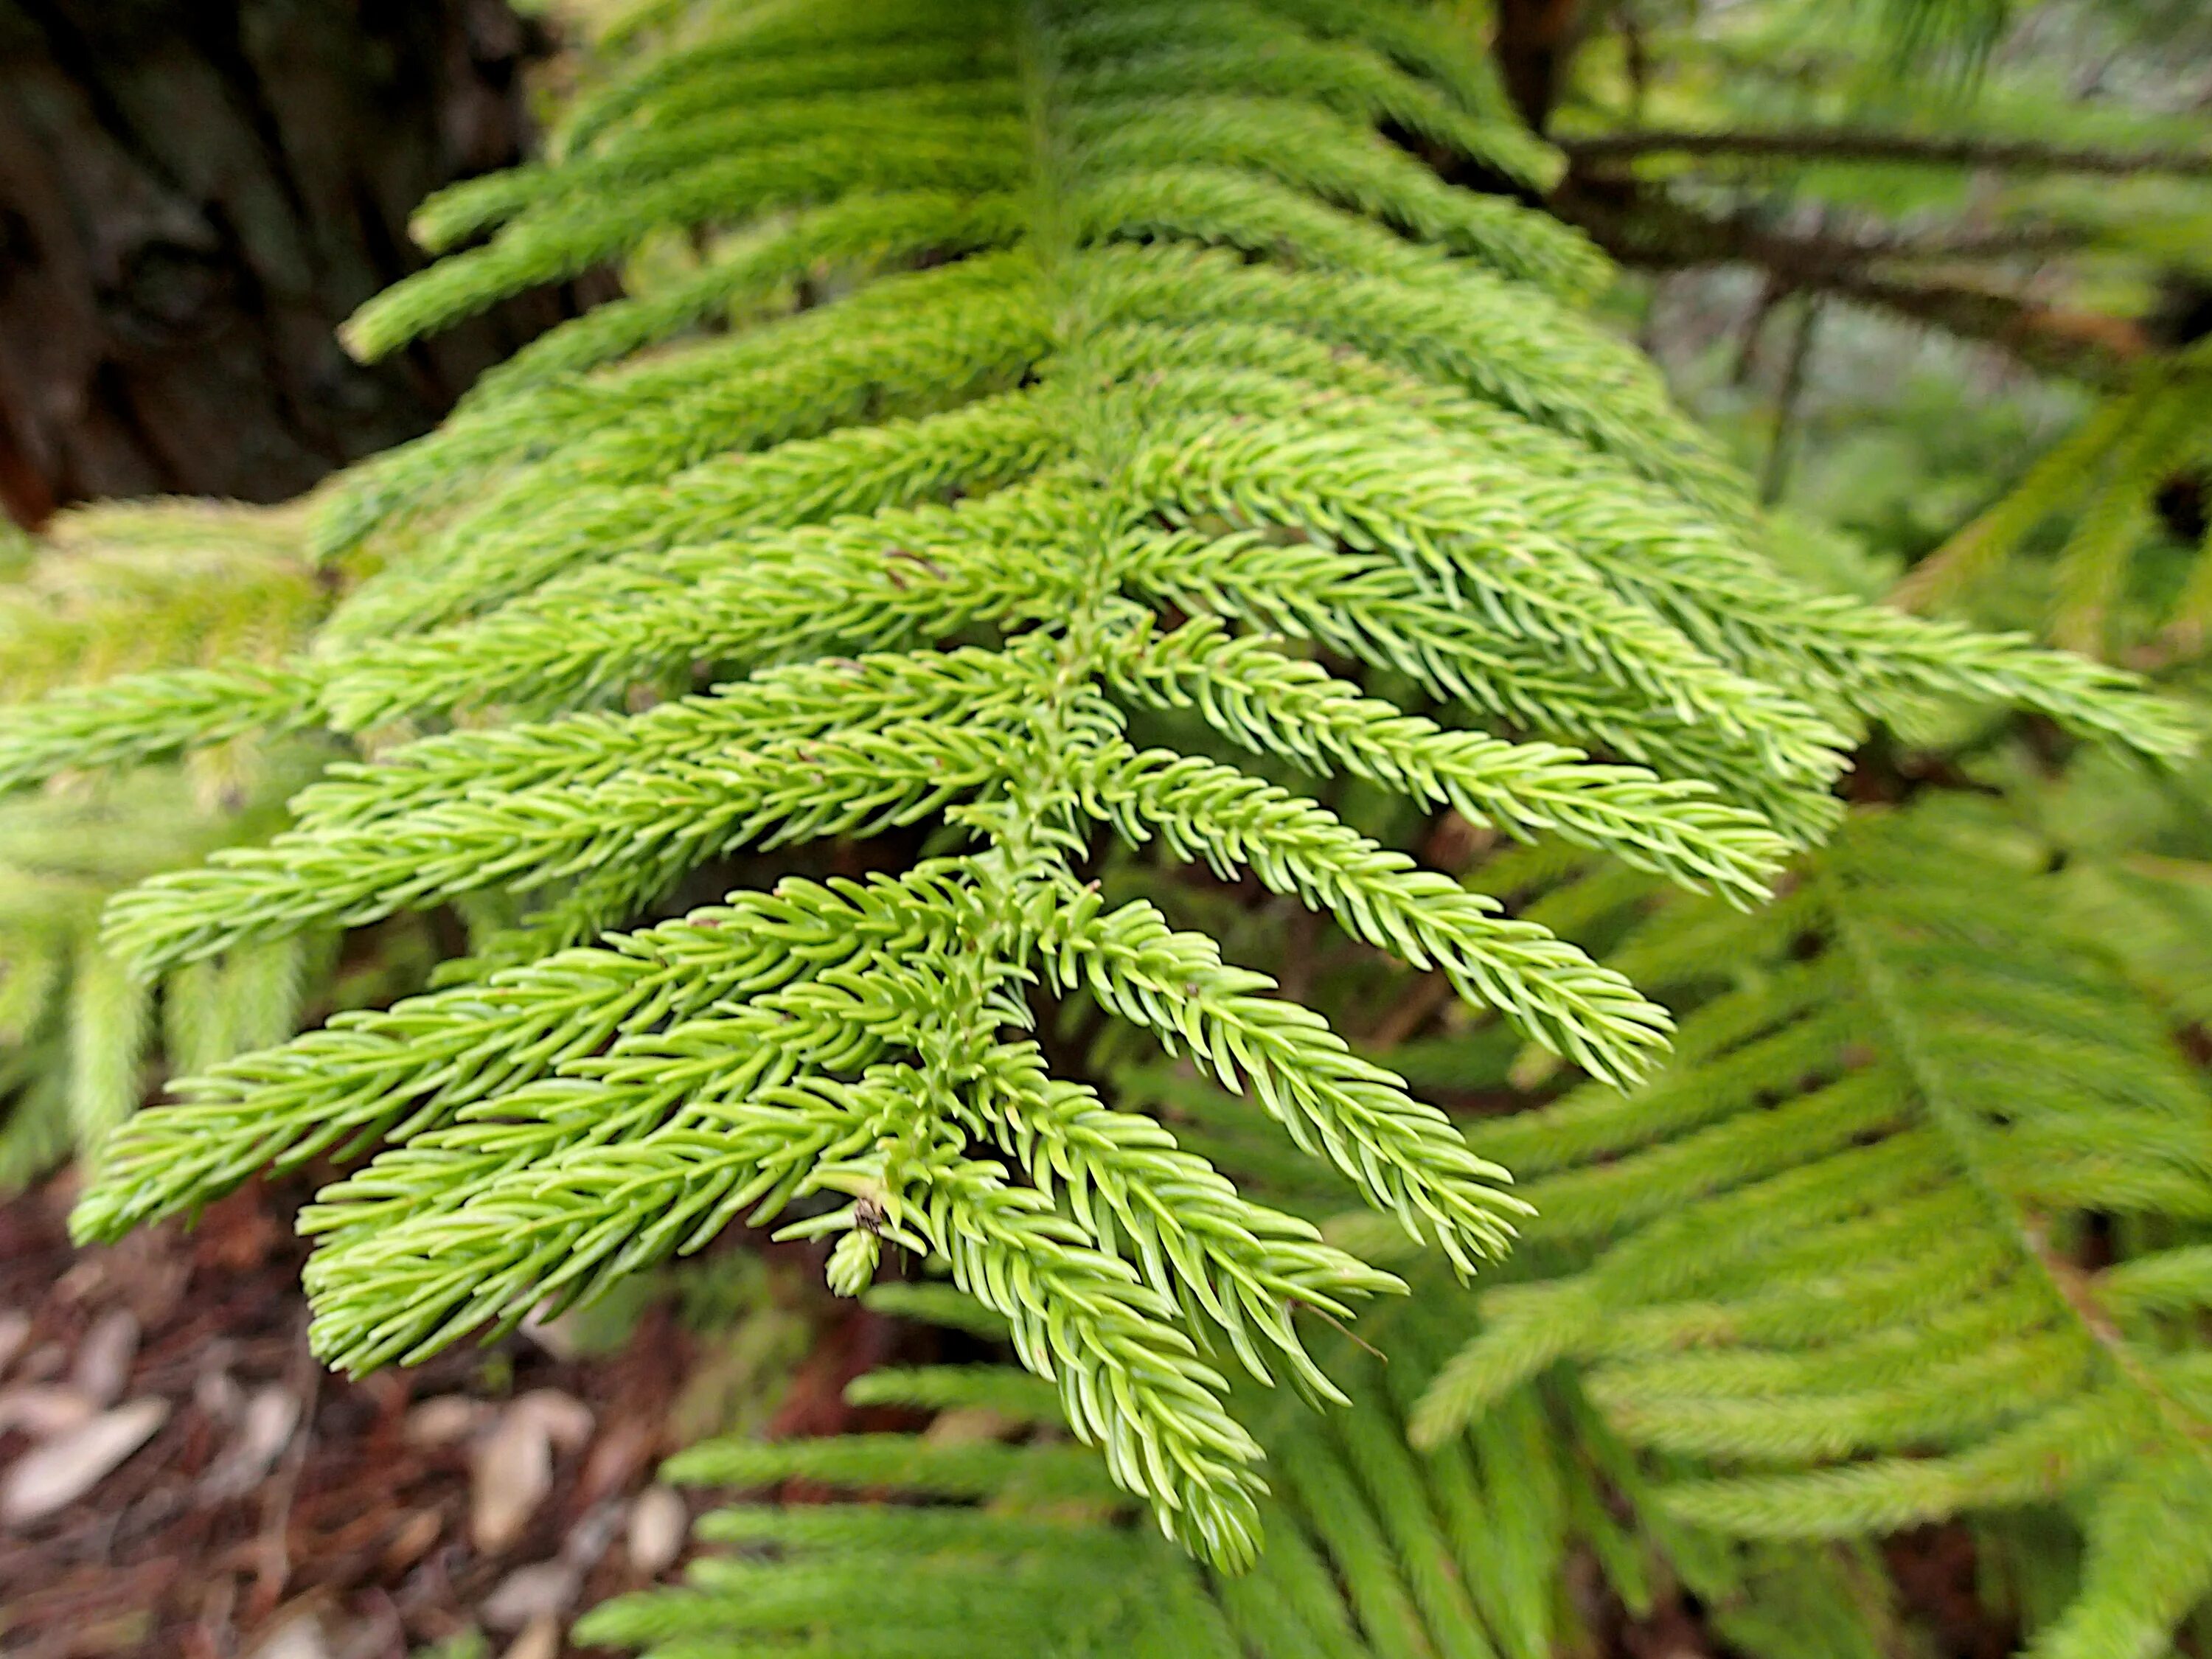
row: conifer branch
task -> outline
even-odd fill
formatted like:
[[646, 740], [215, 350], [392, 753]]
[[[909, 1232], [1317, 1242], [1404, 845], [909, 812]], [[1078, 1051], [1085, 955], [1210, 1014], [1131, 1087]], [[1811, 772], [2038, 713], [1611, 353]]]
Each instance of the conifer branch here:
[[[1395, 1281], [1218, 1173], [1206, 1150], [1042, 1060], [1030, 996], [1089, 996], [1109, 1018], [1192, 1054], [1252, 1143], [1263, 1118], [1466, 1271], [1499, 1252], [1524, 1211], [1498, 1164], [1307, 1007], [1141, 903], [1105, 910], [1085, 885], [1108, 831], [1255, 880], [1420, 969], [1601, 1080], [1627, 1083], [1657, 1060], [1673, 1020], [1626, 978], [1300, 794], [1216, 759], [1214, 739], [1746, 899], [1841, 817], [1832, 786], [1862, 724], [1900, 699], [1994, 696], [2156, 756], [2187, 738], [2131, 679], [2022, 646], [1804, 592], [1771, 565], [1745, 483], [1672, 404], [1650, 364], [1577, 307], [1603, 274], [1587, 243], [1529, 207], [1445, 185], [1416, 155], [1455, 155], [1533, 180], [1557, 161], [1509, 117], [1491, 73], [1417, 9], [1336, 0], [854, 0], [836, 7], [709, 7], [580, 104], [544, 163], [459, 187], [425, 210], [423, 236], [459, 249], [363, 308], [346, 337], [375, 356], [532, 284], [690, 233], [696, 270], [550, 333], [431, 435], [349, 471], [316, 507], [312, 538], [332, 574], [377, 566], [313, 641], [174, 662], [5, 717], [0, 775], [9, 785], [283, 728], [348, 733], [366, 757], [298, 794], [285, 832], [145, 883], [108, 908], [106, 948], [143, 975], [193, 976], [406, 909], [470, 899], [489, 918], [443, 988], [210, 1067], [122, 1130], [78, 1214], [87, 1237], [204, 1205], [260, 1166], [375, 1153], [308, 1212], [317, 1351], [359, 1370], [586, 1297], [740, 1219], [828, 1239], [832, 1289], [863, 1291], [890, 1248], [938, 1255], [999, 1316], [1117, 1484], [1217, 1566], [1249, 1566], [1262, 1522], [1260, 1437], [1209, 1346], [1333, 1395], [1298, 1312], [1334, 1319]], [[1639, 1195], [1605, 1173], [1554, 1168], [1555, 1237], [1636, 1224], [1702, 1180], [1789, 1191], [1838, 1228], [1936, 1186], [1942, 1142], [1891, 1076], [1815, 1090], [1755, 1127], [1677, 1101], [1686, 1137]], [[681, 878], [744, 848], [744, 881], [774, 879], [762, 853], [913, 825], [933, 856], [869, 883], [783, 882], [667, 923], [648, 918]], [[1346, 1527], [1415, 1528], [1402, 1500], [1360, 1519], [1335, 1498], [1393, 1465], [1371, 1432], [1352, 1459], [1294, 1446], [1280, 1468], [1339, 1557], [1373, 1559]], [[2164, 1124], [2115, 1141], [2116, 1197], [2171, 1202], [2193, 1144]], [[1724, 1195], [1675, 1220], [1717, 1261], [1778, 1235], [1767, 1210]], [[2033, 1173], [2065, 1130], [2022, 1122], [1990, 1174], [2057, 1205], [2081, 1195]], [[1562, 1354], [1602, 1327], [1603, 1299], [1580, 1288], [1522, 1334]], [[1657, 1243], [1603, 1270], [1618, 1306], [1682, 1258]], [[1266, 1583], [1332, 1606], [1321, 1566], [1289, 1553]], [[1425, 1571], [1401, 1603], [1443, 1618], [1458, 1591]], [[1398, 673], [1443, 708], [1419, 717], [1382, 696]], [[1583, 1105], [1564, 1146], [1627, 1133]], [[1932, 1409], [1918, 1396], [1867, 1405], [1878, 1429]], [[1163, 1609], [1215, 1607], [1182, 1566]], [[1331, 672], [1292, 661], [1261, 632], [1325, 648]], [[1138, 746], [1139, 717], [1197, 750]], [[1250, 1598], [1206, 1613], [1227, 1640]]]

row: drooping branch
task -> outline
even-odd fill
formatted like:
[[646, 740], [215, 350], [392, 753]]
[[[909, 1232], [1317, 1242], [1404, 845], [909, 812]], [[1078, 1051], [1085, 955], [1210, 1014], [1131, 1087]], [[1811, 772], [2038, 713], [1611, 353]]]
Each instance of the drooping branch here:
[[1577, 163], [1617, 161], [1659, 155], [1732, 158], [1864, 161], [1916, 166], [1985, 167], [2015, 172], [2067, 172], [2110, 175], [2160, 173], [2212, 177], [2212, 151], [2174, 149], [2120, 149], [2064, 146], [2036, 142], [1949, 136], [1937, 137], [1848, 129], [1709, 131], [1657, 129], [1620, 132], [1555, 141]]
[[1862, 240], [1844, 233], [1784, 231], [1747, 210], [1717, 212], [1700, 208], [1656, 185], [1614, 176], [1591, 177], [1577, 170], [1549, 200], [1551, 208], [1583, 229], [1623, 264], [1643, 269], [1668, 270], [1741, 264], [1765, 270], [1779, 290], [1827, 294], [1996, 348], [2037, 368], [2106, 385], [2118, 380], [2125, 366], [2153, 348], [2142, 325], [2129, 319], [2071, 311], [1978, 283], [1888, 274], [1883, 264], [1916, 252], [1958, 254], [1936, 240], [1921, 247], [1893, 236]]
[[1808, 294], [1802, 301], [1775, 407], [1769, 446], [1759, 477], [1759, 500], [1769, 507], [1779, 503], [1785, 494], [1796, 435], [1800, 406], [1808, 377], [1821, 308], [1820, 295]]
[[[1625, 163], [1644, 155], [1867, 161], [2119, 175], [2147, 171], [2212, 177], [2212, 150], [2104, 149], [1965, 137], [1930, 137], [1850, 129], [1722, 131], [1642, 129], [1557, 142], [1571, 161], [1567, 176], [1545, 204], [1628, 265], [1661, 270], [1740, 263], [1763, 270], [1773, 295], [1827, 294], [1999, 349], [2033, 368], [2106, 385], [2118, 380], [2129, 363], [2157, 346], [2148, 331], [2132, 319], [2062, 309], [1972, 278], [1900, 273], [1899, 264], [2001, 258], [2065, 249], [2080, 242], [2080, 234], [2046, 225], [1917, 233], [1893, 228], [1802, 233], [1780, 230], [1753, 210], [1711, 210], [1626, 173]], [[1501, 80], [1529, 126], [1545, 133], [1588, 20], [1579, 0], [1498, 0], [1492, 52]]]

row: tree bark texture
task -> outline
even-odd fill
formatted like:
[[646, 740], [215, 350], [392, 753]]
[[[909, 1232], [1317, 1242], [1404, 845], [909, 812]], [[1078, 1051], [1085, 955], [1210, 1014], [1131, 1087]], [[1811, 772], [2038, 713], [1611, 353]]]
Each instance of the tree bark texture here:
[[519, 71], [534, 38], [502, 0], [0, 0], [0, 502], [24, 523], [85, 496], [181, 492], [274, 501], [297, 493], [333, 466], [423, 431], [479, 371], [564, 313], [567, 295], [535, 295], [370, 369], [346, 359], [331, 331], [359, 302], [422, 263], [404, 232], [409, 212], [436, 186], [518, 159], [528, 130]]

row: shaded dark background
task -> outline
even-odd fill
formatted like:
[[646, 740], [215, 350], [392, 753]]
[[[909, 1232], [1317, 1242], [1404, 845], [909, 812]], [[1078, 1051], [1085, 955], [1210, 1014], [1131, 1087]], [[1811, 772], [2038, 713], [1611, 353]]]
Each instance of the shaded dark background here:
[[480, 370], [574, 307], [568, 295], [542, 294], [450, 331], [371, 369], [349, 361], [331, 331], [359, 303], [424, 261], [406, 234], [408, 214], [437, 186], [516, 161], [532, 137], [521, 71], [549, 43], [501, 0], [0, 0], [0, 506], [27, 525], [73, 500], [176, 491], [272, 501], [295, 494], [335, 466], [425, 430]]

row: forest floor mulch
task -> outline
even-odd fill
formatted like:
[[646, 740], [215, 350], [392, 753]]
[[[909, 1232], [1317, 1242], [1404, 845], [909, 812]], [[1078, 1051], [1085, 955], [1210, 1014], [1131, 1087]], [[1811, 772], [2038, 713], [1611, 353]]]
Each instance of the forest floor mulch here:
[[296, 1198], [252, 1188], [213, 1207], [195, 1229], [155, 1227], [107, 1249], [75, 1249], [66, 1238], [67, 1176], [0, 1206], [0, 1468], [9, 1472], [76, 1421], [98, 1416], [160, 1426], [79, 1497], [41, 1515], [0, 1516], [0, 1654], [33, 1659], [396, 1659], [467, 1631], [490, 1607], [511, 1628], [489, 1630], [484, 1653], [556, 1653], [569, 1613], [647, 1579], [629, 1558], [637, 1499], [665, 1453], [669, 1410], [686, 1373], [690, 1340], [663, 1308], [647, 1310], [620, 1352], [602, 1360], [564, 1358], [523, 1335], [352, 1382], [325, 1372], [308, 1354], [298, 1273], [305, 1250], [289, 1224]]

